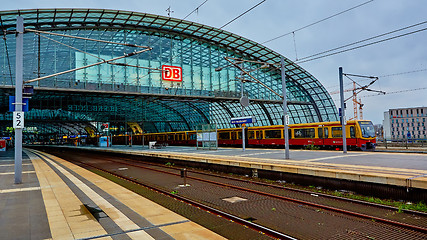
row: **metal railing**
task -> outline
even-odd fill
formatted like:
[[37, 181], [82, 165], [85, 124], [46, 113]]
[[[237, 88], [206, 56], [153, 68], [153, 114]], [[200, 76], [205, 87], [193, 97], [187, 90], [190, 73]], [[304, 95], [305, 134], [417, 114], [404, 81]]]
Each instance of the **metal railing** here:
[[427, 149], [427, 138], [414, 138], [390, 139], [378, 138], [377, 141], [377, 145], [385, 147], [386, 149], [391, 148], [403, 148], [407, 149], [412, 148], [422, 148], [426, 147]]

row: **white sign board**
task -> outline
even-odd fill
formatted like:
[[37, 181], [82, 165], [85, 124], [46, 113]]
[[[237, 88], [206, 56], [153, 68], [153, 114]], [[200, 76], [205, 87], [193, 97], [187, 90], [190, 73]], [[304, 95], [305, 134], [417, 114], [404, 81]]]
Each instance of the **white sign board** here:
[[13, 111], [13, 127], [16, 129], [20, 129], [24, 128], [24, 112], [20, 111], [20, 112], [15, 111], [14, 113]]
[[197, 141], [216, 141], [216, 136], [217, 138], [216, 132], [205, 132], [201, 133], [198, 133], [197, 136]]
[[285, 115], [286, 126], [287, 125], [291, 124], [290, 123], [289, 119], [289, 115]]

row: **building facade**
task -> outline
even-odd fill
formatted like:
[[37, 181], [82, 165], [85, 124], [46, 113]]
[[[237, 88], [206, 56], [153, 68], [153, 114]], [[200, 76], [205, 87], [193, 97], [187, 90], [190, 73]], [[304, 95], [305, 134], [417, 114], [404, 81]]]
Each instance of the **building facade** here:
[[384, 113], [384, 119], [383, 123], [384, 129], [384, 137], [387, 139], [397, 140], [400, 139], [427, 139], [427, 132], [426, 128], [427, 124], [427, 107], [414, 107], [412, 108], [407, 108], [389, 109], [389, 111]]
[[[25, 115], [27, 126], [40, 132], [64, 134], [78, 134], [88, 127], [92, 128], [99, 123], [107, 123], [114, 128], [129, 128], [127, 123], [135, 122], [142, 126], [145, 132], [157, 132], [193, 130], [200, 124], [215, 124], [220, 128], [234, 127], [229, 119], [242, 116], [242, 107], [238, 101], [243, 94], [250, 99], [250, 105], [244, 109], [245, 116], [255, 116], [257, 121], [253, 126], [283, 124], [282, 91], [282, 82], [280, 66], [281, 55], [263, 45], [224, 30], [185, 20], [145, 13], [100, 9], [32, 9], [24, 10], [0, 11], [0, 32], [3, 42], [0, 46], [0, 132], [11, 126], [12, 113], [8, 111], [9, 96], [13, 96], [15, 77], [16, 18], [20, 15], [24, 20], [24, 82], [71, 69], [77, 70], [26, 84], [34, 87], [34, 93], [31, 97], [28, 111]], [[287, 77], [288, 114], [291, 124], [338, 120], [337, 108], [323, 85], [313, 76], [295, 63], [285, 57], [284, 65]], [[162, 74], [163, 66], [180, 67], [182, 75], [180, 81], [166, 81]], [[265, 85], [259, 84], [238, 68], [231, 65], [227, 59], [238, 59], [239, 66]], [[135, 54], [145, 46], [149, 50]], [[265, 62], [270, 67], [264, 68]], [[89, 65], [93, 67], [82, 68]]]

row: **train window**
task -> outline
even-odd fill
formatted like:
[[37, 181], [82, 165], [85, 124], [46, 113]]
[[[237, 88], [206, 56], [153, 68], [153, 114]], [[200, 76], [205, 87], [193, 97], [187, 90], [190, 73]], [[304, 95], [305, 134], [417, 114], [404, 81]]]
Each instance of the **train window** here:
[[242, 139], [242, 132], [240, 131], [238, 132], [237, 133], [237, 139]]
[[218, 138], [222, 140], [229, 140], [230, 138], [230, 132], [221, 132], [218, 134]]
[[194, 133], [189, 133], [188, 138], [191, 140], [196, 140], [196, 134]]
[[322, 128], [318, 128], [318, 138], [323, 138], [323, 129]]
[[334, 138], [335, 137], [342, 137], [342, 127], [332, 127], [331, 129], [332, 133], [332, 137]]
[[325, 138], [329, 138], [329, 133], [327, 132], [329, 132], [328, 129], [329, 128], [324, 128], [324, 136]]
[[315, 129], [313, 128], [303, 128], [301, 129], [295, 129], [294, 132], [295, 138], [315, 138]]
[[282, 131], [280, 130], [265, 130], [265, 138], [267, 139], [272, 138], [276, 138], [280, 139], [281, 137], [281, 135]]
[[169, 141], [174, 140], [174, 135], [173, 134], [169, 134], [168, 136], [167, 134], [167, 138]]
[[354, 126], [351, 126], [350, 129], [350, 138], [355, 138], [355, 130]]
[[248, 139], [255, 139], [255, 131], [248, 131]]

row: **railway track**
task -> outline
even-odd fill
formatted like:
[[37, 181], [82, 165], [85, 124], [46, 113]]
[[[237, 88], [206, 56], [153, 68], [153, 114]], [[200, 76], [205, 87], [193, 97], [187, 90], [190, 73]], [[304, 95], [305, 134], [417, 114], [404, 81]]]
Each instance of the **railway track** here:
[[266, 234], [274, 238], [285, 239], [301, 238], [324, 239], [354, 238], [369, 239], [427, 239], [427, 214], [411, 211], [400, 211], [395, 208], [316, 193], [288, 188], [271, 184], [260, 183], [232, 177], [213, 174], [200, 171], [188, 170], [187, 182], [190, 186], [184, 185], [178, 168], [139, 161], [121, 157], [113, 157], [102, 155], [84, 153], [86, 154], [75, 154], [67, 159], [66, 154], [57, 154], [61, 157], [87, 167], [96, 169], [126, 180], [155, 190], [225, 218]]

